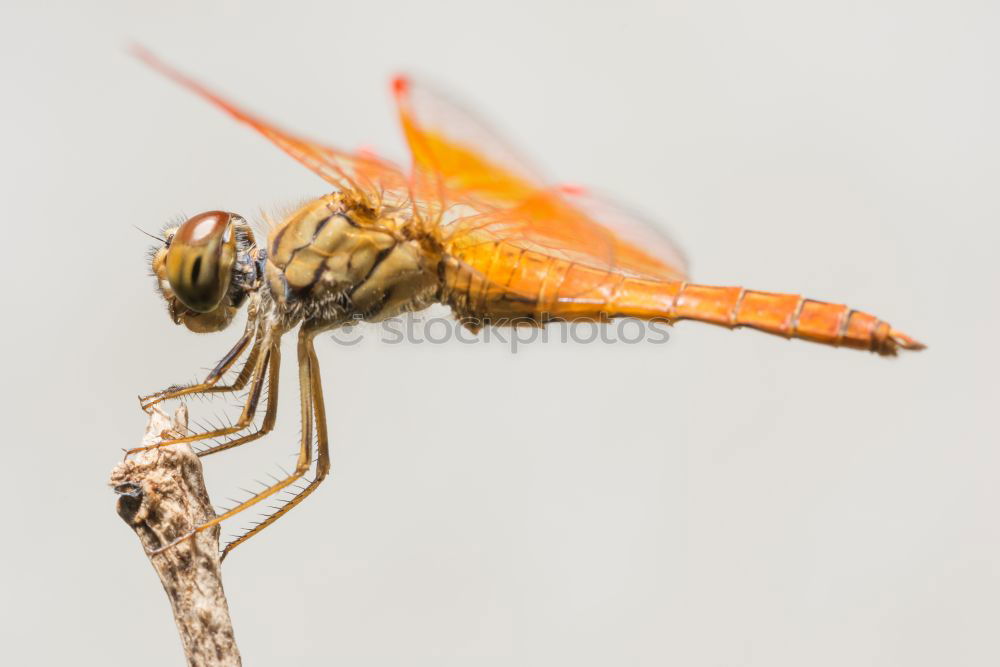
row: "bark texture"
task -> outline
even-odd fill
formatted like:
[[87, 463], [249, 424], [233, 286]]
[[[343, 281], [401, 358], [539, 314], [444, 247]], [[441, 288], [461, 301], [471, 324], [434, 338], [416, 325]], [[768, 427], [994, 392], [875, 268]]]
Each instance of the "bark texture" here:
[[[110, 484], [118, 496], [116, 511], [136, 533], [167, 594], [189, 665], [216, 667], [240, 666], [241, 660], [235, 640], [221, 577], [219, 553], [219, 527], [207, 530], [158, 554], [149, 553], [188, 533], [196, 526], [215, 516], [204, 482], [201, 463], [188, 445], [180, 444], [142, 452], [121, 463], [112, 471]], [[180, 406], [172, 417], [154, 408], [142, 444], [148, 446], [174, 434], [183, 436], [187, 431], [187, 414], [185, 406]]]

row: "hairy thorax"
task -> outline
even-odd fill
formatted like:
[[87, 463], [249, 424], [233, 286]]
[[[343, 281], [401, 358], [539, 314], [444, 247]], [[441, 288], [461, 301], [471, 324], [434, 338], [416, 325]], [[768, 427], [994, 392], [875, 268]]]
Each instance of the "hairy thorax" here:
[[423, 309], [432, 303], [438, 290], [438, 267], [440, 255], [410, 227], [411, 221], [406, 211], [375, 211], [346, 194], [334, 193], [307, 203], [288, 217], [269, 237], [265, 277], [276, 314], [286, 329], [303, 320], [334, 325], [351, 320], [379, 321], [407, 311]]

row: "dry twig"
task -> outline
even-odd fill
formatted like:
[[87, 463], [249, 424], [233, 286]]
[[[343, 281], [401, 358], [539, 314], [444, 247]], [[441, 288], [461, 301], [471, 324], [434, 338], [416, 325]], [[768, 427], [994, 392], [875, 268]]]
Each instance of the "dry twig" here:
[[[167, 593], [189, 665], [216, 667], [239, 666], [241, 662], [233, 631], [221, 578], [219, 551], [219, 527], [205, 531], [159, 554], [149, 553], [190, 532], [193, 527], [215, 516], [204, 484], [201, 462], [186, 443], [142, 452], [114, 467], [110, 483], [118, 495], [117, 512], [136, 533]], [[142, 445], [152, 444], [171, 434], [182, 435], [187, 432], [187, 410], [182, 405], [172, 417], [153, 408]]]

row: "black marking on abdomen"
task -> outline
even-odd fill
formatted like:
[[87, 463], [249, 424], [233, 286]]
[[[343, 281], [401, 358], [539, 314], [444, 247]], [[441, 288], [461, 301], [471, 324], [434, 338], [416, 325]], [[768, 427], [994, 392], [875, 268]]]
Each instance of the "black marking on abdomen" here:
[[497, 299], [498, 302], [504, 302], [533, 305], [537, 305], [537, 300], [530, 297], [525, 297], [509, 291], [504, 291]]

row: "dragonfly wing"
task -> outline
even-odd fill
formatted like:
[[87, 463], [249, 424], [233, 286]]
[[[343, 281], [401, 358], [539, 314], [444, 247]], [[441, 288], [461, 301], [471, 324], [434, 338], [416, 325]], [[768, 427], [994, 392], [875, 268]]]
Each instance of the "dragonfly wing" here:
[[[558, 192], [572, 207], [590, 220], [612, 231], [620, 246], [616, 254], [619, 262], [623, 261], [623, 255], [628, 257], [625, 263], [640, 274], [653, 278], [673, 280], [687, 280], [689, 264], [685, 253], [661, 225], [645, 218], [607, 197], [576, 185], [561, 185]], [[637, 248], [641, 254], [632, 253]]]
[[478, 208], [516, 204], [544, 186], [544, 178], [474, 115], [430, 88], [401, 75], [394, 79], [393, 88], [402, 127], [412, 155], [414, 179], [424, 187], [438, 190], [452, 203], [471, 203]]
[[153, 54], [140, 47], [133, 47], [132, 51], [135, 56], [161, 73], [224, 111], [237, 120], [250, 126], [291, 156], [331, 184], [342, 190], [350, 190], [363, 195], [373, 204], [390, 198], [392, 205], [403, 205], [410, 199], [409, 180], [400, 168], [387, 161], [370, 154], [348, 152], [294, 135], [256, 116], [211, 90], [201, 83], [160, 60]]
[[403, 129], [413, 157], [414, 180], [425, 188], [438, 190], [441, 200], [471, 209], [470, 214], [453, 216], [442, 223], [444, 241], [456, 248], [498, 241], [613, 272], [659, 279], [683, 279], [687, 269], [682, 253], [660, 233], [638, 218], [580, 188], [548, 186], [540, 174], [474, 115], [427, 87], [405, 77], [398, 77], [393, 84]]

